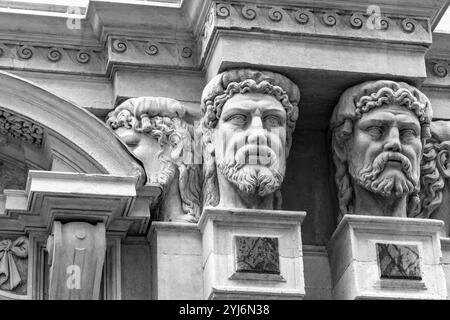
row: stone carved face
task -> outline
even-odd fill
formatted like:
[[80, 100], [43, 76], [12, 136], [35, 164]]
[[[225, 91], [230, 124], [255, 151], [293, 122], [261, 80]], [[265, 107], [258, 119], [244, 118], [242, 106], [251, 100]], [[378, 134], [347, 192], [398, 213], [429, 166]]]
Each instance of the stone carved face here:
[[159, 185], [162, 189], [162, 197], [159, 201], [159, 208], [160, 216], [167, 220], [174, 220], [196, 222], [200, 215], [201, 198], [200, 191], [200, 167], [193, 162], [192, 134], [192, 126], [184, 120], [185, 109], [178, 101], [168, 98], [152, 97], [130, 98], [109, 114], [106, 122], [111, 127], [130, 150], [142, 163], [147, 175], [147, 183]]
[[158, 183], [165, 188], [173, 176], [175, 169], [175, 164], [183, 161], [182, 156], [182, 151], [189, 142], [190, 136], [188, 130], [179, 125], [179, 119], [173, 119], [169, 121], [175, 125], [177, 131], [170, 134], [163, 143], [156, 137], [150, 134], [136, 131], [132, 128], [121, 127], [115, 130], [115, 131], [139, 160], [141, 160], [147, 173], [147, 178], [150, 183]]
[[387, 197], [392, 196], [398, 197], [411, 193], [418, 188], [422, 145], [420, 124], [416, 116], [412, 111], [397, 105], [391, 104], [373, 110], [365, 114], [355, 122], [353, 138], [350, 144], [349, 157], [349, 173], [358, 184], [371, 191]]
[[217, 165], [219, 172], [243, 192], [265, 196], [280, 188], [285, 173], [286, 113], [281, 103], [272, 96], [258, 93], [247, 93], [245, 94], [236, 94], [224, 104], [220, 119], [214, 131], [214, 136], [213, 140]]
[[281, 195], [280, 188], [284, 177], [286, 161], [292, 142], [292, 136], [298, 116], [298, 105], [300, 98], [300, 90], [290, 79], [281, 74], [269, 71], [249, 69], [232, 69], [219, 74], [212, 79], [203, 90], [201, 107], [202, 117], [199, 128], [202, 135], [203, 205], [210, 206], [262, 209], [281, 209]]
[[336, 188], [339, 205], [339, 218], [346, 214], [358, 214], [396, 216], [416, 216], [420, 211], [420, 200], [419, 196], [420, 186], [420, 164], [423, 154], [425, 141], [430, 138], [430, 125], [432, 117], [431, 104], [427, 97], [416, 88], [406, 83], [387, 80], [378, 80], [365, 82], [347, 89], [341, 96], [333, 112], [330, 122]]

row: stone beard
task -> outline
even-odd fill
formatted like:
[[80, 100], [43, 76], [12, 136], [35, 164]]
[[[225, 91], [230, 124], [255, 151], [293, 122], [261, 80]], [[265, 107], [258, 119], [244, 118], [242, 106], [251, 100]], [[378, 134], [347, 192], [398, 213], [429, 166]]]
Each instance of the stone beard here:
[[[371, 191], [382, 195], [386, 197], [394, 196], [401, 196], [405, 194], [411, 194], [415, 191], [418, 191], [419, 184], [417, 172], [413, 172], [413, 168], [411, 163], [408, 158], [399, 153], [391, 152], [383, 152], [374, 159], [373, 163], [368, 163], [359, 169], [360, 166], [354, 164], [351, 161], [349, 167], [349, 172], [353, 179], [361, 186]], [[403, 175], [397, 171], [387, 170], [385, 172], [386, 166], [389, 161], [395, 161], [399, 163]]]
[[[224, 141], [217, 143], [217, 145], [228, 146], [224, 151], [225, 155], [217, 157], [218, 153], [216, 149], [216, 155], [217, 167], [220, 173], [236, 186], [240, 190], [248, 194], [253, 194], [263, 197], [273, 193], [280, 188], [284, 178], [285, 170], [284, 153], [280, 145], [285, 145], [285, 135], [280, 134], [279, 130], [273, 129], [270, 131], [263, 128], [263, 124], [261, 120], [252, 119], [252, 123], [261, 121], [260, 128], [256, 123], [256, 128], [250, 129], [250, 132], [235, 132], [230, 138], [228, 143]], [[270, 97], [260, 96], [253, 94], [248, 94], [245, 96], [237, 96], [232, 101], [239, 99], [245, 103], [246, 99], [260, 102], [268, 99], [268, 105], [272, 104], [275, 106], [279, 103]], [[223, 110], [228, 111], [226, 103]], [[280, 123], [286, 121], [281, 117]], [[226, 139], [227, 135], [220, 135], [223, 137]]]
[[333, 157], [336, 168], [336, 181], [341, 215], [348, 213], [405, 217], [417, 214], [420, 208], [419, 194], [420, 188], [420, 165], [423, 149], [423, 142], [429, 135], [429, 124], [431, 120], [431, 109], [428, 99], [415, 88], [404, 83], [398, 83], [391, 81], [375, 81], [364, 83], [349, 89], [344, 93], [334, 111], [330, 125], [333, 130]]
[[[218, 76], [225, 79], [233, 77], [240, 81], [231, 82], [217, 90], [218, 85], [211, 90], [211, 86], [204, 89], [207, 93], [212, 91], [216, 94], [205, 104], [203, 99], [203, 110], [204, 174], [205, 178], [203, 192], [207, 195], [203, 205], [226, 207], [262, 209], [270, 209], [279, 208], [280, 200], [280, 189], [285, 175], [287, 154], [291, 143], [291, 136], [297, 117], [298, 109], [296, 103], [291, 105], [287, 93], [280, 87], [260, 78], [264, 75], [276, 83], [272, 77], [275, 73], [267, 73], [251, 70], [235, 70]], [[291, 86], [295, 86], [290, 80], [278, 74], [277, 76]], [[298, 88], [294, 88], [294, 97], [299, 96]], [[217, 81], [222, 86], [228, 81]]]

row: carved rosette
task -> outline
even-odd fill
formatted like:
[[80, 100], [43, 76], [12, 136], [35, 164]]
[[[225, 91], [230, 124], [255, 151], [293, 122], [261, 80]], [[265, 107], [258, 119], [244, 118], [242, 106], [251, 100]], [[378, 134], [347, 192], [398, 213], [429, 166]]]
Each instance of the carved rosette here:
[[283, 17], [282, 9], [273, 7], [275, 8], [273, 8], [269, 9], [269, 13], [268, 15], [270, 20], [277, 22], [281, 21]]
[[352, 28], [356, 29], [360, 29], [363, 27], [364, 23], [365, 20], [363, 15], [359, 13], [354, 13], [350, 18], [350, 24]]
[[181, 56], [186, 59], [191, 57], [193, 53], [192, 49], [189, 47], [184, 47], [182, 50]]
[[337, 13], [333, 12], [327, 12], [322, 15], [322, 20], [326, 26], [331, 27], [335, 26], [337, 24], [339, 17]]
[[256, 8], [250, 6], [244, 5], [241, 11], [243, 17], [247, 20], [253, 20], [255, 19], [257, 15]]
[[112, 45], [112, 50], [117, 53], [124, 53], [126, 50], [127, 52], [127, 47], [126, 40], [115, 39], [117, 40], [113, 40]]
[[403, 30], [408, 33], [412, 33], [415, 31], [417, 23], [414, 19], [410, 18], [405, 18], [407, 19], [402, 20], [401, 25]]
[[145, 50], [146, 54], [153, 56], [158, 54], [159, 53], [159, 49], [157, 45], [150, 42], [145, 45]]
[[216, 11], [216, 15], [221, 18], [225, 18], [229, 16], [230, 16], [230, 10], [228, 5], [227, 4], [219, 3], [221, 4], [217, 4]]
[[440, 62], [435, 62], [432, 69], [433, 70], [433, 74], [439, 77], [444, 78], [448, 75], [448, 66], [446, 63]]
[[33, 55], [33, 47], [32, 47], [28, 45], [22, 45], [24, 46], [20, 46], [17, 50], [17, 54], [19, 58], [26, 60], [31, 59]]
[[303, 9], [299, 9], [294, 12], [294, 19], [300, 24], [306, 24], [314, 19], [314, 14], [309, 10]]
[[390, 22], [388, 18], [383, 16], [381, 17], [380, 18], [380, 22], [381, 30], [388, 30], [389, 28]]
[[48, 50], [47, 58], [52, 62], [57, 62], [61, 60], [63, 55], [62, 50], [58, 48], [52, 48]]
[[77, 61], [82, 64], [86, 64], [90, 61], [91, 57], [91, 55], [86, 51], [82, 50], [78, 52], [77, 57]]

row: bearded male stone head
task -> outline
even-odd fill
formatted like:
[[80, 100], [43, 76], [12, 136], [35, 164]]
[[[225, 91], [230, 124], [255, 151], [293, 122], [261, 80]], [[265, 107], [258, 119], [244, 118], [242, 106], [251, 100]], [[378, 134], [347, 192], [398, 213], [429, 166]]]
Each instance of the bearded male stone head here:
[[261, 209], [281, 209], [281, 188], [286, 168], [286, 163], [298, 114], [298, 105], [300, 94], [298, 87], [288, 78], [278, 73], [248, 69], [237, 69], [223, 72], [212, 79], [205, 88], [202, 95], [202, 121], [201, 125], [203, 149], [203, 205], [209, 206]]
[[147, 175], [147, 183], [159, 185], [162, 190], [162, 198], [159, 202], [159, 217], [163, 220], [196, 222], [200, 215], [201, 206], [200, 183], [200, 170], [198, 165], [194, 164], [192, 144], [193, 140], [193, 126], [185, 121], [185, 108], [179, 101], [164, 97], [141, 97], [128, 99], [108, 114], [106, 124], [111, 127], [134, 155], [142, 162]]
[[403, 217], [416, 215], [420, 208], [419, 192], [420, 188], [420, 166], [425, 142], [430, 136], [430, 124], [432, 117], [431, 105], [426, 96], [416, 88], [405, 83], [384, 80], [366, 82], [348, 89], [343, 94], [334, 110], [330, 123], [332, 138], [333, 159], [336, 168], [335, 179], [337, 188], [340, 211], [340, 218], [345, 214], [354, 214]]

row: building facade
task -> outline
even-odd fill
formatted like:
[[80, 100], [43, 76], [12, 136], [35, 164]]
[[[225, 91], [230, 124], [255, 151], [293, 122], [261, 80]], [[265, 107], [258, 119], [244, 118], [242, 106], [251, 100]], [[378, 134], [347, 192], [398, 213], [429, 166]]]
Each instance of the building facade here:
[[449, 182], [450, 135], [450, 34], [433, 32], [449, 5], [449, 0], [345, 1], [306, 0], [258, 1], [225, 0], [140, 1], [90, 0], [87, 7], [29, 4], [26, 10], [14, 10], [13, 4], [0, 5], [0, 299], [156, 299], [224, 299], [247, 298], [272, 299], [447, 299], [450, 291]]

